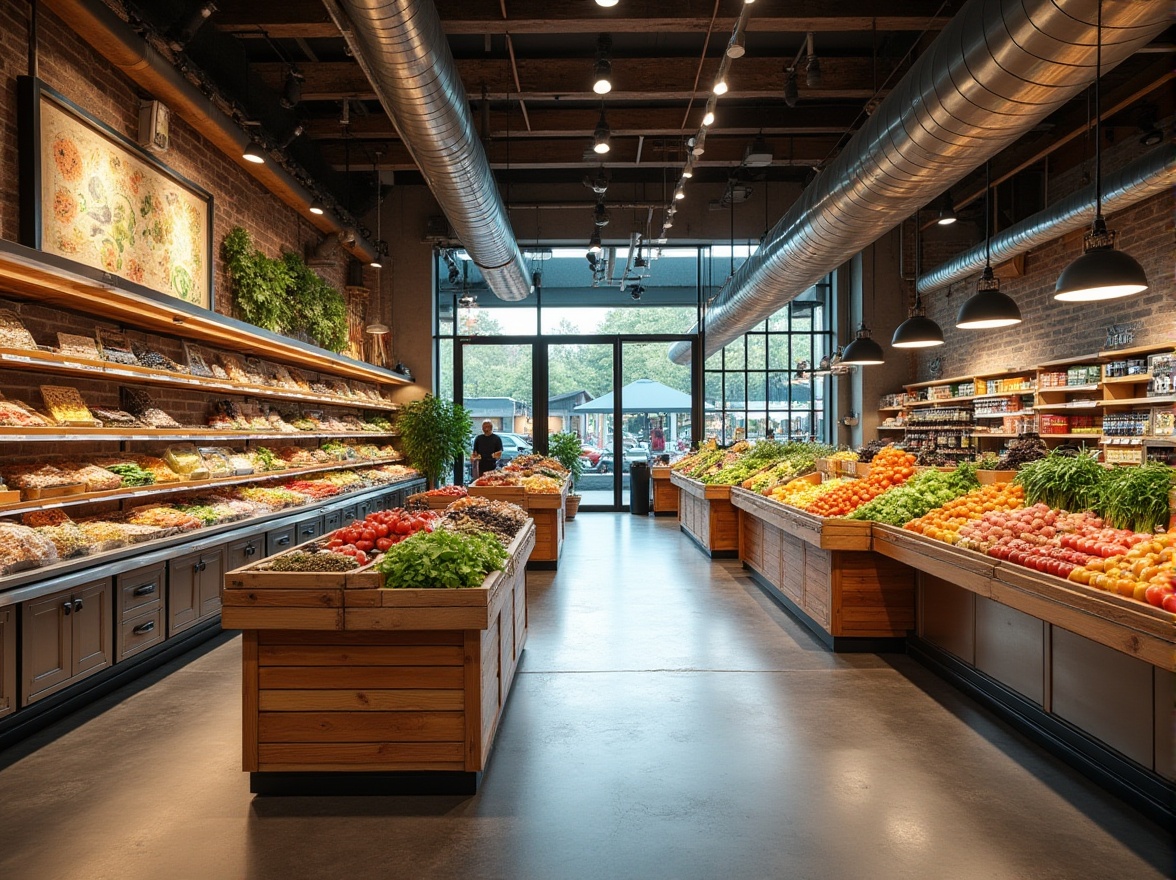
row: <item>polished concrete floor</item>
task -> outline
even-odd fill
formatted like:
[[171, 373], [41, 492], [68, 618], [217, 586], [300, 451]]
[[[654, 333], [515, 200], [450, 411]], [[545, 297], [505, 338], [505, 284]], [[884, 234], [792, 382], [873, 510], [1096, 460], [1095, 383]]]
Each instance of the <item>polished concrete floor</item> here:
[[788, 878], [952, 880], [1030, 878], [1142, 880], [1170, 876], [1174, 856], [1169, 835], [1015, 734], [944, 682], [903, 656], [831, 655], [755, 587], [733, 561], [710, 563], [668, 521], [586, 513], [571, 524], [560, 571], [531, 575], [531, 639], [478, 797], [253, 799], [239, 767], [239, 640], [228, 638], [25, 744], [0, 754], [0, 878], [7, 880], [204, 880], [334, 878], [501, 878], [505, 880]]

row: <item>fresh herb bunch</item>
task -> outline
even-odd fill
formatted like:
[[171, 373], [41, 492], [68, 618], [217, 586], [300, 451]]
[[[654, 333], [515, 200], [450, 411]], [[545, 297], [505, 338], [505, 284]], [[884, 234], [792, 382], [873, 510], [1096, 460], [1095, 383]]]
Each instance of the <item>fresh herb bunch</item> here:
[[961, 463], [953, 472], [930, 470], [918, 474], [902, 485], [891, 489], [849, 514], [848, 519], [876, 521], [901, 526], [977, 488], [979, 484], [975, 472], [975, 466], [970, 463]]
[[151, 485], [155, 483], [154, 475], [150, 472], [133, 463], [120, 463], [105, 466], [107, 470], [121, 477], [123, 487], [129, 487]]
[[390, 547], [375, 567], [385, 578], [385, 588], [470, 588], [480, 586], [488, 573], [500, 569], [509, 556], [500, 539], [488, 534], [470, 534], [439, 530], [431, 532], [421, 531]]
[[1134, 467], [1119, 467], [1107, 472], [1102, 482], [1100, 496], [1096, 510], [1114, 528], [1130, 529], [1137, 532], [1154, 532], [1169, 522], [1169, 498], [1176, 481], [1176, 470], [1164, 464], [1153, 462]]
[[1102, 486], [1109, 472], [1089, 454], [1064, 455], [1054, 451], [1045, 457], [1022, 466], [1014, 480], [1024, 488], [1027, 507], [1040, 502], [1052, 508], [1076, 513], [1093, 509], [1099, 504], [1102, 498]]

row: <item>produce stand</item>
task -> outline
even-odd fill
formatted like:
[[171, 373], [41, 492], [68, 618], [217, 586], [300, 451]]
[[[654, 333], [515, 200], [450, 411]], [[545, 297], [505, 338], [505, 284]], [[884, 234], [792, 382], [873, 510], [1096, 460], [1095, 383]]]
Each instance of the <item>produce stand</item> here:
[[731, 486], [708, 485], [673, 471], [670, 477], [671, 483], [679, 489], [679, 513], [680, 527], [710, 558], [733, 558], [737, 556], [739, 547], [738, 518], [731, 501]]
[[910, 569], [871, 551], [871, 522], [822, 518], [737, 487], [730, 492], [733, 506], [738, 510], [740, 557], [762, 586], [810, 627], [833, 651], [872, 651], [900, 649], [907, 634], [914, 626], [914, 577]]
[[513, 503], [527, 510], [535, 523], [536, 537], [533, 551], [528, 562], [528, 567], [535, 569], [556, 569], [561, 555], [565, 533], [565, 512], [569, 483], [565, 479], [559, 494], [528, 493], [520, 486], [468, 486], [470, 495]]
[[672, 468], [665, 466], [656, 466], [651, 468], [651, 474], [653, 490], [652, 507], [655, 516], [677, 516], [679, 512], [679, 490], [673, 483], [671, 478]]
[[873, 524], [875, 552], [917, 570], [917, 622], [907, 651], [994, 709], [1020, 729], [1153, 816], [1171, 823], [1176, 803], [1176, 750], [1172, 720], [1173, 702], [1176, 697], [1176, 615], [1150, 605], [950, 545], [893, 526]]
[[291, 573], [262, 571], [255, 564], [226, 574], [222, 627], [243, 630], [243, 769], [251, 774], [251, 791], [261, 794], [348, 793], [474, 793], [478, 787], [528, 632], [524, 564], [535, 544], [536, 528], [529, 521], [511, 543], [504, 571], [491, 573], [480, 587], [468, 589], [380, 589], [380, 575], [369, 568], [345, 573]]

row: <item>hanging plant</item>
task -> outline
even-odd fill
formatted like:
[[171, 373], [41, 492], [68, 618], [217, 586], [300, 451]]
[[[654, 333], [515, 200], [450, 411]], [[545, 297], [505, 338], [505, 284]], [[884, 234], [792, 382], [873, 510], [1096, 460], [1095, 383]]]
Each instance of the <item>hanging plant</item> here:
[[286, 252], [278, 259], [268, 257], [256, 248], [249, 233], [241, 227], [235, 227], [224, 238], [223, 250], [231, 281], [235, 310], [240, 319], [255, 326], [288, 336], [305, 335], [320, 346], [331, 351], [340, 352], [346, 347], [348, 339], [347, 308], [343, 296], [313, 271], [296, 252]]

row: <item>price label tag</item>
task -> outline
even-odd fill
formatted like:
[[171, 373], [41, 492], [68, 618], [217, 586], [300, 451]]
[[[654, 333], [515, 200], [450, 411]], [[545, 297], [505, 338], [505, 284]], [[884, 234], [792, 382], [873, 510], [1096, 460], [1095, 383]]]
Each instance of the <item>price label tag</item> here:
[[27, 363], [31, 363], [32, 358], [28, 356], [7, 354], [3, 354], [3, 359], [16, 362]]
[[105, 369], [107, 373], [112, 375], [130, 377], [135, 377], [140, 375], [134, 372], [109, 367]]
[[127, 438], [132, 441], [145, 441], [150, 440], [155, 438], [148, 435], [132, 435]]
[[83, 364], [66, 361], [62, 361], [62, 366], [73, 369], [88, 371], [98, 371], [102, 368], [94, 365]]

